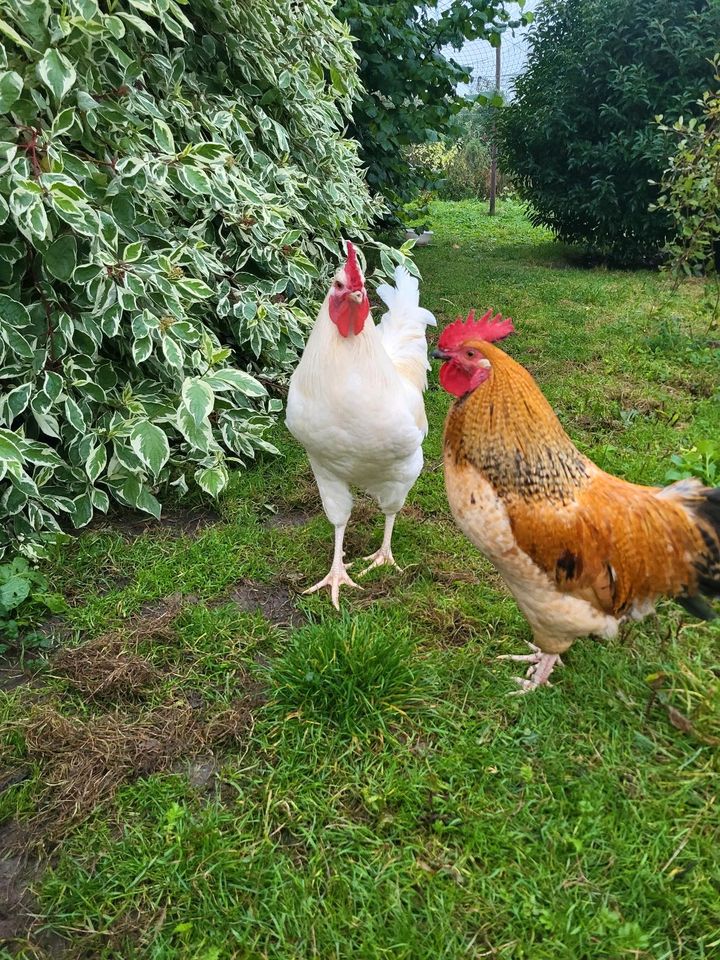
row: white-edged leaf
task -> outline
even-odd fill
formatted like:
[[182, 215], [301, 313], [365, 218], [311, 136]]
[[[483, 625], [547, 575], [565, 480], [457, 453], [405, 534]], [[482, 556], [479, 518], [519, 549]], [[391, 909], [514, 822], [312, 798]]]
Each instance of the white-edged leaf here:
[[34, 52], [32, 46], [4, 19], [0, 17], [0, 33], [6, 36], [19, 46], [29, 52]]
[[30, 316], [25, 306], [12, 298], [4, 294], [0, 294], [0, 328], [4, 328], [6, 324], [16, 327], [22, 327], [30, 325]]
[[211, 467], [197, 470], [195, 474], [195, 479], [201, 488], [212, 496], [216, 498], [226, 485], [228, 480], [227, 469], [221, 465]]
[[92, 518], [93, 514], [93, 505], [91, 497], [86, 492], [73, 499], [70, 514], [73, 524], [77, 529], [86, 526]]
[[142, 420], [135, 424], [130, 435], [130, 441], [132, 449], [145, 466], [149, 468], [156, 478], [169, 458], [170, 452], [168, 440], [163, 430], [148, 420]]
[[8, 430], [0, 429], [0, 461], [9, 462], [20, 464], [23, 462], [23, 456], [15, 434]]
[[101, 444], [100, 446], [93, 448], [85, 463], [85, 470], [90, 480], [94, 483], [103, 471], [107, 463], [107, 455], [105, 445]]
[[267, 394], [266, 388], [247, 372], [228, 368], [215, 371], [211, 374], [205, 376], [204, 380], [216, 391], [237, 390], [248, 396], [263, 396]]
[[166, 335], [162, 339], [162, 347], [165, 358], [171, 366], [181, 369], [184, 363], [184, 354], [181, 347], [171, 337]]
[[65, 401], [65, 411], [66, 419], [77, 432], [81, 434], [84, 433], [87, 427], [82, 411], [76, 401], [71, 397], [67, 397]]
[[125, 247], [122, 257], [123, 262], [129, 263], [137, 261], [140, 257], [144, 248], [144, 242], [134, 242]]
[[182, 404], [177, 412], [177, 428], [192, 448], [207, 453], [210, 449], [213, 443], [213, 437], [211, 428], [209, 422], [205, 421], [198, 426], [189, 410]]
[[58, 439], [60, 439], [60, 429], [58, 419], [52, 414], [46, 413], [33, 409], [33, 416], [40, 430], [48, 436]]
[[157, 499], [153, 496], [148, 487], [140, 482], [137, 477], [133, 476], [126, 480], [120, 490], [121, 495], [134, 507], [150, 514], [159, 520], [161, 513], [161, 506]]
[[23, 81], [21, 76], [14, 71], [4, 71], [0, 73], [0, 114], [8, 113], [21, 94], [23, 87]]
[[200, 195], [210, 193], [212, 189], [212, 185], [210, 179], [207, 175], [201, 168], [190, 165], [183, 165], [178, 168], [178, 175], [183, 184], [194, 193]]
[[169, 154], [175, 154], [174, 138], [169, 126], [163, 121], [159, 119], [153, 119], [153, 133], [155, 141], [162, 152]]
[[44, 263], [49, 273], [57, 279], [66, 282], [70, 281], [77, 265], [77, 241], [73, 235], [65, 235], [57, 239], [47, 247], [44, 257]]
[[43, 391], [50, 399], [53, 402], [57, 400], [63, 388], [63, 380], [60, 375], [52, 371], [46, 371], [43, 387]]
[[157, 35], [151, 26], [141, 18], [133, 14], [119, 11], [117, 15], [142, 32], [157, 39]]
[[43, 57], [37, 65], [37, 72], [39, 77], [60, 102], [76, 82], [76, 71], [72, 64], [61, 52], [54, 48], [48, 48]]
[[177, 281], [178, 288], [188, 295], [194, 298], [203, 299], [213, 296], [213, 290], [201, 280], [192, 278], [187, 278]]
[[33, 387], [32, 383], [24, 383], [9, 392], [6, 397], [6, 401], [12, 418], [16, 417], [25, 410], [29, 402]]
[[215, 397], [212, 388], [205, 382], [197, 378], [186, 378], [182, 386], [181, 394], [183, 403], [190, 413], [198, 426], [206, 419], [213, 410]]
[[105, 491], [98, 488], [94, 488], [91, 492], [91, 497], [94, 508], [99, 510], [104, 513], [107, 513], [109, 509], [110, 503], [108, 495]]
[[150, 337], [146, 336], [135, 339], [133, 342], [132, 348], [133, 358], [136, 364], [138, 364], [148, 359], [152, 352], [152, 342]]
[[11, 348], [16, 354], [26, 359], [32, 360], [34, 357], [34, 349], [28, 340], [16, 328], [0, 326], [0, 334], [2, 338]]
[[72, 127], [75, 121], [75, 108], [71, 107], [60, 112], [53, 121], [51, 129], [51, 137], [57, 137], [66, 132]]

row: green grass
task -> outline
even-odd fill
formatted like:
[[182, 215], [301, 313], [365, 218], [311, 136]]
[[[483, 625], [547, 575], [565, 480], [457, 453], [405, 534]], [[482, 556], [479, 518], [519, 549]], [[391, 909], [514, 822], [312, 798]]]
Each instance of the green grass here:
[[[88, 698], [50, 666], [39, 664], [34, 688], [21, 687], [4, 697], [9, 763], [26, 764], [28, 777], [0, 794], [4, 816], [28, 820], [47, 803], [48, 762], [27, 751], [23, 729], [47, 704], [90, 725], [109, 714], [140, 718], [189, 697], [205, 718], [252, 697], [252, 723], [216, 757], [212, 777], [197, 781], [197, 758], [127, 781], [113, 798], [71, 819], [36, 887], [41, 924], [18, 949], [23, 956], [39, 956], [50, 932], [70, 940], [69, 956], [273, 960], [497, 958], [504, 960], [709, 960], [720, 956], [720, 879], [718, 769], [720, 693], [717, 626], [693, 622], [671, 604], [615, 642], [578, 641], [553, 687], [526, 698], [510, 698], [512, 666], [493, 660], [501, 652], [520, 652], [530, 631], [496, 574], [455, 529], [448, 515], [440, 465], [442, 422], [450, 402], [433, 377], [426, 401], [431, 425], [424, 471], [397, 523], [394, 553], [407, 572], [373, 572], [363, 592], [345, 591], [338, 617], [325, 596], [299, 597], [295, 592], [327, 572], [332, 544], [304, 455], [278, 427], [282, 458], [235, 477], [217, 522], [192, 538], [151, 533], [130, 541], [117, 532], [86, 533], [59, 557], [48, 574], [71, 603], [69, 646], [118, 629], [132, 652], [156, 666], [156, 680], [122, 701]], [[514, 317], [518, 332], [506, 345], [535, 375], [575, 441], [602, 467], [638, 482], [662, 483], [673, 453], [718, 432], [720, 358], [708, 343], [698, 284], [673, 289], [657, 274], [584, 269], [509, 202], [490, 220], [483, 205], [439, 203], [433, 206], [434, 244], [418, 253], [424, 302], [444, 322], [473, 308], [494, 307]], [[362, 503], [346, 539], [350, 556], [368, 553], [379, 545], [383, 519]], [[233, 602], [233, 589], [249, 581], [272, 598], [264, 610], [297, 626], [279, 626]], [[186, 602], [171, 628], [147, 629], [161, 599], [180, 592]]]

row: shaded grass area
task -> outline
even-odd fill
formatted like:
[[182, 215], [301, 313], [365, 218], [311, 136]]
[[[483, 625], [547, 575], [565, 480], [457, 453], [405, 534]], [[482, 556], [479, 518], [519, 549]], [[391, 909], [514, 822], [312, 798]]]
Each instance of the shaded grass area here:
[[[449, 520], [440, 467], [442, 421], [449, 403], [433, 379], [426, 401], [431, 425], [424, 471], [398, 521], [394, 551], [406, 573], [375, 571], [361, 593], [347, 592], [338, 617], [325, 597], [297, 595], [328, 569], [332, 541], [305, 458], [280, 427], [275, 438], [285, 457], [235, 477], [218, 513], [143, 531], [139, 524], [86, 533], [58, 558], [50, 574], [71, 605], [59, 651], [46, 662], [25, 664], [33, 682], [8, 690], [1, 701], [7, 769], [0, 794], [1, 842], [8, 856], [0, 877], [16, 907], [0, 917], [0, 933], [20, 956], [159, 958], [501, 958], [505, 960], [698, 960], [720, 956], [720, 866], [717, 793], [720, 680], [717, 626], [695, 623], [671, 604], [612, 643], [578, 642], [553, 688], [528, 698], [510, 698], [512, 669], [492, 658], [519, 650], [530, 631], [493, 569], [467, 543]], [[424, 302], [443, 323], [473, 307], [493, 306], [514, 317], [518, 330], [507, 349], [531, 369], [578, 445], [603, 467], [638, 482], [662, 483], [672, 453], [718, 431], [720, 366], [693, 283], [675, 292], [656, 274], [583, 269], [509, 203], [491, 221], [478, 203], [434, 205], [434, 246], [418, 252]], [[382, 519], [370, 503], [359, 502], [346, 541], [349, 556], [369, 553], [381, 540]]]

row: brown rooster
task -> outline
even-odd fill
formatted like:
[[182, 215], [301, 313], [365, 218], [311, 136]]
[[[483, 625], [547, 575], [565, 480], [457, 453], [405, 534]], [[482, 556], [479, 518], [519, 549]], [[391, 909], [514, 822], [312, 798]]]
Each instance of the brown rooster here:
[[638, 486], [603, 472], [576, 449], [530, 374], [491, 342], [513, 333], [512, 321], [489, 312], [476, 321], [472, 312], [464, 323], [460, 318], [443, 331], [434, 356], [445, 361], [440, 371], [441, 386], [457, 398], [448, 415], [444, 435], [445, 481], [450, 508], [461, 530], [495, 564], [533, 629], [532, 653], [502, 658], [529, 662], [526, 678], [516, 678], [524, 693], [547, 682], [556, 663], [578, 636], [614, 637], [623, 620], [644, 618], [662, 595], [673, 598], [692, 614], [707, 620], [717, 615], [701, 596], [720, 597], [720, 488], [708, 489], [695, 479], [683, 480], [664, 488]]

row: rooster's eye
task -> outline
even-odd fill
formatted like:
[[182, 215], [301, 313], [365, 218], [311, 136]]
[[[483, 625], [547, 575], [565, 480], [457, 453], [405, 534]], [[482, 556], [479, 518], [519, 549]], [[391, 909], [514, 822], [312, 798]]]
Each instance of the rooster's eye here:
[[334, 283], [335, 288], [338, 289], [342, 289], [343, 285], [341, 281], [337, 280]]
[[466, 352], [466, 356], [468, 359], [472, 359], [475, 355], [475, 351], [473, 350], [467, 350]]

